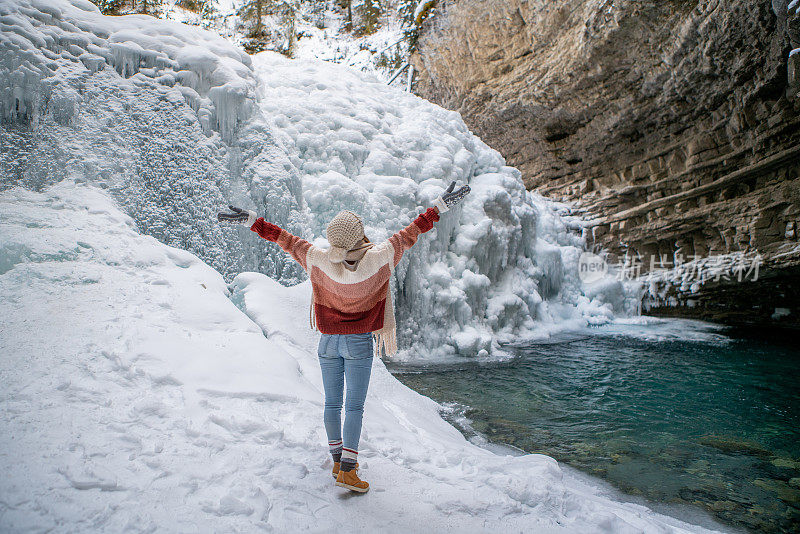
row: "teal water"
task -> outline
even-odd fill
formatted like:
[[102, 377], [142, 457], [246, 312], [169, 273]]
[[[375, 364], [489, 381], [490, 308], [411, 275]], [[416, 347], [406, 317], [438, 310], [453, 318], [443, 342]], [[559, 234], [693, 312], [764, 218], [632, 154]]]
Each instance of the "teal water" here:
[[404, 384], [442, 403], [460, 407], [471, 428], [494, 442], [548, 455], [589, 474], [601, 477], [622, 491], [654, 502], [702, 507], [722, 522], [756, 532], [800, 532], [800, 343], [790, 341], [735, 339], [728, 341], [649, 340], [600, 331], [566, 341], [520, 347], [514, 361], [492, 364], [464, 364], [392, 370]]

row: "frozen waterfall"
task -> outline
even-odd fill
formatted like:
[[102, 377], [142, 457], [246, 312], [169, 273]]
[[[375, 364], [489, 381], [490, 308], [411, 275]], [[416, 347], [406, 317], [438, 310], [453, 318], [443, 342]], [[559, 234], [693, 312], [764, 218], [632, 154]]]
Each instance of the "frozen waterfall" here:
[[329, 218], [343, 208], [362, 213], [372, 241], [385, 239], [430, 205], [451, 180], [470, 183], [473, 192], [460, 207], [444, 215], [432, 232], [425, 235], [397, 268], [393, 286], [403, 360], [503, 356], [502, 343], [566, 327], [600, 323], [636, 307], [630, 287], [610, 278], [587, 289], [578, 277], [577, 262], [584, 245], [581, 220], [570, 216], [568, 208], [525, 191], [519, 172], [469, 131], [459, 115], [341, 66], [317, 61], [292, 61], [268, 52], [250, 58], [216, 35], [198, 29], [143, 16], [103, 17], [88, 0], [9, 0], [0, 4], [0, 128], [2, 188], [17, 184], [37, 191], [65, 178], [90, 182], [109, 190], [142, 231], [170, 245], [190, 250], [229, 278], [241, 271], [260, 271], [288, 285], [304, 281], [305, 275], [280, 249], [244, 229], [222, 228], [213, 214], [230, 202], [259, 211], [264, 217], [307, 239], [320, 239]]

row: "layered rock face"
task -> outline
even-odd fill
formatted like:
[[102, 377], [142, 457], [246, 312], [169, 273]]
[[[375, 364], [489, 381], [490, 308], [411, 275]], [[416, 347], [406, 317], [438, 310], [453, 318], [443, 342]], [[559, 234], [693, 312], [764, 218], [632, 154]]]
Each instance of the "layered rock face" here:
[[[651, 0], [453, 0], [439, 3], [439, 11], [423, 29], [414, 64], [419, 74], [416, 91], [422, 96], [460, 112], [474, 131], [522, 171], [527, 186], [553, 199], [575, 201], [592, 221], [592, 240], [614, 254], [638, 254], [647, 266], [653, 254], [673, 262], [675, 254], [686, 259], [753, 250], [764, 256], [762, 275], [786, 280], [800, 263], [800, 103], [796, 48], [800, 46], [800, 21], [787, 0]], [[775, 306], [791, 310], [781, 321], [800, 326], [798, 303], [778, 290], [766, 300], [762, 319], [769, 321]], [[718, 306], [726, 300], [724, 287], [692, 300], [695, 314], [707, 305]], [[677, 295], [672, 304], [682, 305], [688, 296]]]

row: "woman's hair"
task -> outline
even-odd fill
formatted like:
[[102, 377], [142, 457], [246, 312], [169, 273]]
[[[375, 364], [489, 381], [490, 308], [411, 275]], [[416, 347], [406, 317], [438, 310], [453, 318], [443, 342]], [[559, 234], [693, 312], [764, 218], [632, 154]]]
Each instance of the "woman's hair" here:
[[359, 244], [350, 250], [351, 251], [359, 250], [373, 246], [373, 244], [365, 234], [362, 239], [363, 242]]

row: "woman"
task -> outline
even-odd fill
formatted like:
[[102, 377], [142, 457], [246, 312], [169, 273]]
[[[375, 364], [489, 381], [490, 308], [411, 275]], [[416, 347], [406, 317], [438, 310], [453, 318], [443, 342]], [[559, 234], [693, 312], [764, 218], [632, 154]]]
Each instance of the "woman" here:
[[[470, 191], [468, 184], [454, 192], [454, 181], [443, 195], [436, 200], [435, 206], [419, 216], [408, 226], [380, 244], [372, 244], [364, 233], [363, 223], [359, 216], [349, 211], [341, 211], [328, 225], [326, 234], [331, 248], [321, 249], [257, 216], [255, 212], [229, 206], [233, 213], [218, 213], [218, 221], [244, 223], [262, 237], [279, 245], [295, 259], [309, 275], [312, 283], [312, 306], [311, 321], [322, 333], [318, 350], [325, 394], [324, 421], [330, 452], [333, 458], [333, 474], [337, 485], [359, 493], [368, 492], [369, 484], [358, 477], [356, 470], [364, 404], [371, 371], [374, 333], [379, 349], [389, 356], [397, 350], [394, 315], [389, 284], [392, 272], [404, 253], [414, 245], [419, 235], [431, 229], [442, 213], [461, 201]], [[346, 392], [344, 429], [340, 421], [345, 382]]]

